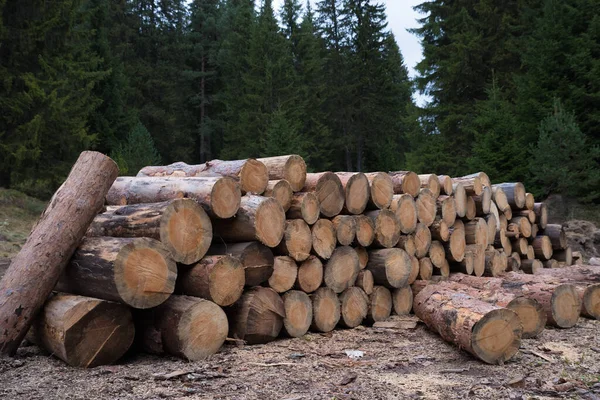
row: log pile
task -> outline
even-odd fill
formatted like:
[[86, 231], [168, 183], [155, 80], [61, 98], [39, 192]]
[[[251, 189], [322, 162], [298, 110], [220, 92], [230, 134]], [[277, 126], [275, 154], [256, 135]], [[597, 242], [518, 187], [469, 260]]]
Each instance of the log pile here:
[[[91, 222], [83, 239], [58, 280], [55, 290], [61, 293], [49, 299], [33, 327], [34, 340], [71, 365], [88, 367], [116, 361], [130, 347], [134, 337], [145, 351], [198, 360], [217, 352], [227, 338], [248, 344], [265, 343], [282, 336], [301, 337], [309, 331], [323, 332], [383, 321], [393, 313], [404, 315], [413, 311], [433, 331], [487, 363], [503, 363], [519, 350], [520, 339], [538, 336], [547, 324], [563, 328], [574, 327], [580, 315], [600, 318], [600, 269], [573, 266], [573, 255], [560, 225], [549, 224], [546, 205], [536, 202], [520, 182], [493, 184], [484, 172], [458, 177], [402, 171], [365, 173], [328, 171], [308, 174], [301, 156], [287, 156], [231, 161], [214, 160], [201, 165], [178, 164], [144, 167], [136, 177], [118, 177], [106, 195], [106, 206]], [[105, 320], [114, 326], [114, 336], [95, 336], [90, 327]]]

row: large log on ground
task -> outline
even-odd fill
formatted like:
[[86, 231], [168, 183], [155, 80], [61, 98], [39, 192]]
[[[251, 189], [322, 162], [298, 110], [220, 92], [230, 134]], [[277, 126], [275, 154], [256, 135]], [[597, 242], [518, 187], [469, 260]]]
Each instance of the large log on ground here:
[[137, 327], [140, 332], [141, 342], [146, 351], [159, 354], [165, 353], [177, 356], [193, 361], [202, 360], [215, 353], [220, 349], [226, 338], [229, 326], [226, 314], [220, 307], [210, 301], [189, 296], [171, 296], [166, 302], [153, 309], [144, 311], [137, 320]]
[[[474, 282], [474, 278], [461, 274], [455, 274], [449, 277], [450, 281], [444, 282], [442, 284], [452, 290], [464, 293], [485, 302], [510, 309], [516, 313], [519, 317], [523, 326], [523, 338], [532, 338], [537, 336], [544, 330], [547, 320], [546, 314], [541, 305], [534, 299], [529, 298], [494, 287], [487, 289], [483, 288], [483, 283], [475, 287], [464, 281]], [[418, 282], [413, 287], [413, 291], [418, 291], [423, 289], [414, 290], [422, 283]]]
[[284, 294], [282, 297], [284, 303], [285, 315], [283, 322], [286, 333], [291, 337], [301, 337], [306, 334], [312, 322], [313, 316], [313, 307], [309, 296], [304, 292], [296, 290], [291, 290]]
[[538, 234], [549, 237], [553, 249], [559, 250], [567, 248], [567, 244], [566, 235], [564, 229], [561, 224], [547, 224], [546, 227]]
[[0, 284], [0, 353], [13, 355], [29, 329], [34, 318], [55, 286], [58, 279], [96, 214], [100, 211], [104, 201], [104, 197], [118, 174], [118, 166], [109, 158], [97, 152], [82, 152], [66, 180], [53, 196], [22, 248], [11, 263]]
[[233, 218], [213, 220], [213, 233], [215, 237], [227, 242], [242, 242], [258, 240], [262, 243], [270, 247], [276, 247], [281, 241], [285, 232], [285, 214], [282, 208], [275, 199], [259, 196], [247, 195], [242, 198], [237, 215]]
[[388, 172], [391, 178], [393, 183], [393, 192], [396, 194], [403, 194], [403, 193], [411, 195], [411, 196], [416, 198], [419, 193], [420, 189], [420, 182], [419, 178], [417, 174], [411, 171], [396, 171], [394, 172]]
[[334, 251], [337, 242], [336, 237], [336, 231], [332, 222], [326, 219], [319, 219], [312, 227], [311, 231], [312, 243], [312, 249], [313, 253], [324, 259], [329, 259]]
[[48, 300], [34, 323], [32, 329], [35, 342], [42, 345], [48, 352], [56, 356], [72, 366], [88, 368], [114, 363], [124, 355], [134, 341], [135, 329], [130, 309], [121, 304], [93, 298], [66, 294], [57, 294]]
[[86, 233], [88, 237], [106, 236], [115, 237], [147, 237], [160, 240], [170, 252], [176, 262], [187, 264], [193, 264], [203, 257], [210, 246], [213, 237], [211, 220], [201, 206], [195, 201], [191, 199], [176, 199], [167, 202], [129, 205], [125, 206], [109, 206], [105, 212], [96, 216]]
[[363, 215], [355, 215], [354, 218], [356, 225], [356, 243], [362, 247], [366, 247], [370, 246], [375, 238], [375, 223], [372, 219], [367, 216]]
[[177, 284], [177, 291], [186, 295], [207, 299], [221, 306], [229, 306], [236, 302], [242, 294], [245, 283], [245, 275], [244, 268], [241, 262], [238, 258], [227, 255], [214, 255], [205, 257], [192, 267], [180, 269]]
[[246, 286], [257, 286], [268, 280], [273, 271], [274, 257], [272, 252], [268, 247], [258, 242], [255, 241], [251, 242], [247, 242], [227, 244], [214, 244], [209, 248], [208, 255], [230, 255], [239, 259], [244, 269]]
[[393, 182], [388, 174], [381, 172], [375, 172], [371, 173], [367, 173], [366, 176], [369, 182], [370, 188], [370, 196], [368, 204], [368, 209], [387, 209], [391, 203], [394, 192]]
[[212, 160], [200, 165], [191, 165], [181, 162], [176, 163], [166, 166], [153, 166], [145, 167], [137, 173], [137, 177], [197, 177], [212, 174], [231, 177], [239, 181], [241, 191], [247, 193], [262, 194], [265, 190], [269, 180], [267, 168], [263, 163], [255, 159], [250, 159], [226, 161], [222, 160]]
[[461, 183], [466, 193], [471, 196], [478, 195], [482, 194], [483, 186], [481, 180], [479, 176], [470, 176], [464, 177], [453, 178], [453, 183]]
[[399, 195], [394, 195], [389, 209], [394, 212], [398, 220], [399, 226], [401, 232], [407, 234], [414, 232], [418, 221], [417, 206], [412, 196], [407, 194], [403, 194]]
[[358, 256], [355, 250], [351, 247], [346, 246], [342, 246], [335, 249], [331, 257], [324, 266], [324, 282], [326, 286], [330, 288], [336, 293], [340, 293], [347, 288], [353, 285], [360, 270]]
[[273, 180], [280, 179], [284, 179], [289, 182], [294, 192], [300, 191], [304, 187], [307, 168], [303, 158], [297, 155], [285, 155], [272, 157], [260, 158], [257, 160], [261, 162], [267, 167], [269, 179]]
[[218, 218], [232, 218], [236, 213], [240, 205], [241, 193], [239, 185], [235, 180], [229, 177], [200, 177], [178, 178], [166, 177], [162, 178], [142, 177], [118, 177], [108, 192], [106, 198], [108, 205], [120, 205], [161, 202], [179, 198], [192, 198], [202, 205], [206, 211]]
[[389, 249], [369, 250], [369, 260], [366, 268], [372, 272], [375, 284], [385, 286], [389, 288], [397, 288], [407, 284], [412, 270], [412, 262], [411, 258], [404, 250], [396, 248]]
[[329, 332], [333, 330], [340, 320], [341, 312], [340, 302], [336, 293], [332, 289], [325, 287], [320, 287], [315, 293], [310, 296], [313, 307], [313, 321], [310, 329], [321, 332]]
[[368, 297], [368, 309], [366, 319], [370, 322], [382, 321], [386, 319], [390, 316], [392, 310], [393, 304], [392, 294], [391, 294], [390, 290], [382, 286], [375, 286], [372, 293]]
[[148, 238], [122, 238], [99, 237], [95, 238], [85, 238], [77, 249], [59, 282], [57, 287], [60, 291], [124, 303], [132, 307], [141, 309], [155, 307], [167, 300], [174, 290], [177, 276], [177, 267], [169, 252], [159, 241]]
[[535, 257], [542, 260], [548, 260], [552, 257], [553, 251], [551, 240], [548, 236], [538, 235], [532, 240], [531, 245], [533, 246]]
[[298, 267], [296, 283], [296, 288], [306, 293], [312, 293], [320, 287], [323, 281], [323, 265], [320, 259], [315, 256], [310, 256], [308, 259], [301, 263]]
[[358, 172], [336, 172], [336, 174], [340, 179], [345, 195], [344, 212], [351, 214], [361, 214], [366, 208], [371, 196], [370, 191], [370, 186], [369, 181], [364, 173]]
[[264, 192], [264, 197], [271, 197], [277, 200], [282, 207], [285, 213], [287, 212], [291, 206], [293, 195], [293, 191], [290, 184], [285, 180], [273, 180], [269, 181], [266, 189]]
[[437, 213], [440, 218], [449, 226], [453, 225], [456, 219], [456, 205], [454, 197], [450, 196], [442, 195], [437, 198]]
[[336, 235], [337, 241], [340, 245], [345, 246], [351, 245], [354, 241], [356, 236], [357, 226], [354, 216], [346, 215], [338, 215], [331, 220], [336, 231]]
[[421, 189], [416, 201], [418, 221], [428, 226], [432, 224], [436, 217], [437, 209], [436, 199], [431, 191], [427, 188]]
[[279, 295], [272, 288], [254, 287], [246, 291], [238, 301], [228, 311], [228, 316], [230, 328], [230, 336], [235, 338], [244, 340], [247, 344], [257, 344], [269, 342], [277, 338], [283, 326], [283, 320], [285, 316], [285, 309], [283, 301]]
[[300, 262], [306, 260], [310, 255], [312, 244], [312, 236], [310, 228], [303, 219], [285, 220], [285, 231], [282, 239], [277, 249], [281, 254], [290, 256], [295, 260]]
[[545, 229], [547, 225], [548, 220], [548, 216], [546, 204], [544, 203], [535, 203], [534, 206], [533, 211], [535, 212], [536, 216], [536, 220], [538, 224], [541, 229]]
[[502, 364], [516, 354], [519, 349], [523, 327], [519, 318], [514, 311], [487, 303], [462, 293], [451, 290], [440, 285], [428, 285], [414, 298], [413, 309], [416, 315], [431, 329], [437, 332], [445, 340], [453, 343], [466, 350], [483, 361], [492, 364]]
[[397, 217], [391, 210], [374, 210], [366, 213], [365, 215], [369, 217], [374, 221], [375, 227], [375, 237], [372, 246], [390, 248], [396, 245], [400, 236], [400, 231]]
[[320, 207], [320, 211], [323, 216], [331, 218], [337, 215], [342, 211], [344, 204], [345, 196], [341, 181], [338, 176], [331, 172], [322, 172], [320, 173], [308, 173], [306, 176], [306, 182], [303, 191], [308, 192], [314, 192], [319, 202]]
[[278, 293], [283, 293], [293, 288], [298, 276], [298, 267], [293, 258], [286, 256], [277, 256], [274, 261], [273, 273], [268, 281], [270, 287]]
[[455, 202], [455, 206], [456, 212], [458, 217], [465, 217], [467, 212], [467, 196], [466, 191], [464, 187], [461, 182], [457, 182], [453, 184], [453, 190]]
[[311, 192], [298, 192], [293, 195], [289, 209], [285, 212], [288, 219], [303, 219], [307, 224], [312, 225], [319, 219], [320, 211], [319, 201], [316, 195]]
[[410, 285], [408, 285], [403, 287], [395, 289], [392, 293], [393, 308], [395, 313], [398, 315], [407, 315], [411, 312], [413, 304], [413, 293]]
[[367, 316], [369, 305], [369, 299], [363, 290], [354, 286], [346, 289], [339, 295], [341, 309], [341, 313], [339, 323], [342, 326], [348, 328], [353, 328], [361, 324], [362, 322]]
[[428, 188], [436, 199], [440, 194], [441, 189], [438, 177], [436, 174], [422, 174], [418, 175], [421, 184], [421, 188]]
[[425, 257], [429, 249], [430, 244], [432, 239], [430, 230], [422, 223], [418, 223], [414, 234], [415, 252], [415, 257], [420, 258]]

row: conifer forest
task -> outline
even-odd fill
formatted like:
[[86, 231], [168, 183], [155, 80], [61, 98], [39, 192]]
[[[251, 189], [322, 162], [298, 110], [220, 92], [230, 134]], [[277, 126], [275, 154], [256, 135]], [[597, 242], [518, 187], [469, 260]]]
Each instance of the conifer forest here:
[[[407, 170], [461, 176], [474, 171], [486, 171], [494, 182], [522, 181], [538, 197], [559, 193], [592, 203], [600, 203], [600, 3], [596, 0], [424, 0], [417, 8], [421, 17], [412, 33], [419, 38], [424, 52], [414, 79], [410, 77], [397, 41], [387, 24], [395, 15], [387, 15], [384, 3], [373, 0], [285, 0], [280, 8], [270, 0], [0, 0], [0, 185], [47, 199], [65, 178], [80, 152], [89, 148], [108, 154], [118, 162], [121, 175], [135, 175], [142, 167], [184, 161], [192, 165], [214, 159], [237, 159], [299, 153], [315, 171], [376, 171]], [[420, 105], [415, 102], [416, 94], [425, 95], [428, 101]]]

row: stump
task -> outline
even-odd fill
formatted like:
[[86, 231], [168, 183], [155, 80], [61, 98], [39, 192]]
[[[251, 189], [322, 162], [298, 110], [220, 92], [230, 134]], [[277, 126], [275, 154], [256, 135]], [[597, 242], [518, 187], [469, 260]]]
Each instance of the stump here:
[[283, 320], [286, 315], [283, 300], [272, 288], [254, 287], [245, 292], [240, 299], [229, 311], [230, 336], [236, 338], [244, 340], [247, 344], [255, 344], [266, 343], [276, 339], [280, 332], [283, 326]]
[[245, 285], [250, 287], [259, 285], [268, 280], [273, 271], [274, 257], [272, 252], [268, 247], [258, 242], [255, 241], [251, 242], [247, 242], [228, 244], [214, 244], [209, 248], [208, 255], [221, 255], [228, 254], [239, 259], [244, 269], [245, 277]]
[[331, 172], [323, 172], [321, 173], [308, 173], [306, 176], [306, 182], [303, 191], [308, 192], [314, 192], [319, 202], [321, 214], [326, 217], [333, 217], [339, 214], [344, 206], [345, 196], [341, 181], [338, 176]]
[[319, 219], [320, 209], [318, 198], [314, 193], [308, 192], [299, 192], [293, 194], [290, 206], [286, 213], [287, 219], [303, 219], [307, 224], [312, 225]]
[[320, 287], [311, 297], [310, 295], [313, 307], [313, 321], [310, 329], [321, 332], [329, 332], [333, 330], [339, 322], [341, 315], [341, 306], [337, 295], [332, 289], [325, 287]]
[[284, 179], [288, 181], [293, 191], [296, 192], [300, 191], [304, 187], [307, 168], [303, 158], [297, 155], [287, 155], [283, 156], [279, 156], [263, 158], [259, 158], [258, 161], [262, 162], [267, 168], [269, 179], [272, 180]]
[[313, 317], [313, 306], [309, 296], [304, 292], [296, 290], [291, 290], [283, 295], [283, 300], [285, 312], [285, 316], [283, 320], [285, 330], [288, 336], [298, 338], [304, 336], [310, 327]]

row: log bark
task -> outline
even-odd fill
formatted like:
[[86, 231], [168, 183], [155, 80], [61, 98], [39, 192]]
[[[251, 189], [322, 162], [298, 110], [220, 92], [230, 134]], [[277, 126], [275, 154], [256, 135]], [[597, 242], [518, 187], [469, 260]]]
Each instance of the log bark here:
[[368, 204], [368, 209], [387, 209], [390, 205], [394, 191], [393, 182], [389, 175], [383, 172], [376, 172], [372, 173], [367, 173], [366, 176], [369, 182], [370, 188], [370, 196]]
[[558, 261], [554, 259], [550, 259], [543, 262], [543, 268], [549, 268], [547, 269], [556, 268], [560, 268], [559, 262]]
[[373, 276], [370, 270], [364, 269], [359, 272], [355, 285], [364, 291], [368, 295], [372, 294], [374, 287], [374, 283]]
[[336, 231], [336, 235], [337, 241], [340, 245], [344, 246], [348, 246], [352, 244], [355, 240], [357, 229], [357, 225], [354, 216], [344, 215], [338, 215], [331, 220]]
[[298, 267], [296, 283], [295, 287], [300, 290], [306, 293], [312, 293], [320, 287], [323, 281], [323, 264], [319, 258], [315, 256], [310, 256], [308, 259], [301, 263], [299, 267]]
[[312, 236], [310, 228], [303, 219], [285, 220], [285, 229], [283, 237], [280, 243], [277, 247], [278, 252], [283, 255], [287, 255], [299, 262], [306, 260], [310, 255], [312, 244]]
[[548, 236], [538, 235], [531, 243], [534, 251], [535, 257], [542, 260], [548, 260], [552, 257], [553, 251], [551, 240]]
[[523, 329], [520, 319], [514, 311], [487, 303], [462, 293], [445, 288], [440, 285], [429, 285], [415, 296], [413, 307], [415, 314], [431, 329], [437, 332], [445, 340], [453, 343], [466, 350], [483, 361], [492, 364], [501, 364], [513, 357], [518, 351]]
[[533, 259], [531, 260], [527, 259], [523, 259], [521, 262], [520, 270], [527, 274], [537, 274], [540, 270], [544, 268], [544, 267], [541, 261], [537, 259]]
[[414, 198], [418, 196], [420, 189], [420, 182], [419, 178], [417, 174], [411, 171], [397, 171], [393, 172], [388, 172], [391, 178], [393, 183], [393, 190], [394, 194], [409, 194]]
[[573, 265], [573, 255], [572, 248], [568, 247], [564, 250], [559, 250], [553, 251], [553, 258], [559, 262], [563, 262], [565, 266], [569, 266]]
[[310, 296], [313, 306], [313, 321], [310, 329], [321, 332], [329, 332], [333, 330], [339, 322], [341, 314], [341, 309], [340, 302], [337, 295], [332, 289], [325, 287], [320, 287], [314, 294]]
[[312, 322], [313, 316], [313, 307], [309, 296], [304, 292], [296, 290], [291, 290], [282, 296], [285, 312], [285, 316], [283, 321], [285, 331], [288, 336], [298, 338], [304, 336], [308, 331]]
[[99, 153], [86, 151], [81, 154], [69, 174], [66, 180], [56, 192], [29, 235], [20, 252], [16, 255], [0, 283], [0, 353], [13, 355], [29, 329], [34, 318], [46, 300], [93, 219], [103, 205], [104, 197], [118, 174], [118, 167], [111, 159]]
[[177, 267], [169, 252], [159, 241], [148, 238], [120, 238], [101, 237], [97, 238], [86, 238], [77, 249], [59, 282], [57, 287], [60, 291], [123, 303], [135, 308], [145, 309], [155, 307], [167, 300], [174, 290], [177, 276]]
[[57, 294], [48, 300], [33, 325], [32, 332], [36, 343], [41, 345], [49, 352], [74, 367], [90, 368], [102, 365], [112, 364], [121, 358], [129, 348], [133, 342], [135, 334], [135, 329], [130, 309], [122, 304], [86, 297], [67, 294]]
[[308, 192], [314, 192], [319, 202], [321, 215], [331, 218], [337, 215], [342, 211], [344, 204], [345, 196], [341, 181], [338, 176], [331, 172], [323, 172], [321, 173], [308, 173], [306, 176], [306, 182], [303, 191]]
[[368, 309], [366, 319], [371, 323], [386, 320], [391, 314], [393, 303], [392, 295], [389, 289], [382, 286], [375, 286], [372, 293], [368, 297]]
[[285, 213], [287, 212], [291, 206], [293, 195], [294, 193], [288, 181], [281, 179], [283, 180], [274, 180], [268, 181], [268, 184], [264, 193], [264, 197], [271, 197], [275, 199], [282, 207]]
[[439, 175], [438, 177], [442, 194], [450, 196], [453, 194], [453, 182], [452, 178], [446, 175]]
[[508, 264], [507, 271], [512, 271], [516, 272], [521, 270], [522, 261], [521, 258], [519, 254], [515, 252], [513, 252], [508, 258]]
[[268, 281], [269, 287], [278, 293], [283, 293], [288, 291], [293, 288], [298, 276], [298, 266], [293, 258], [286, 256], [277, 256], [274, 261], [273, 273]]
[[167, 202], [129, 205], [125, 206], [109, 206], [105, 212], [96, 216], [86, 233], [88, 237], [108, 236], [113, 237], [147, 237], [160, 240], [169, 251], [175, 261], [188, 265], [199, 261], [206, 253], [212, 241], [212, 222], [202, 207], [195, 201], [191, 199], [176, 199]]
[[563, 227], [559, 224], [547, 224], [546, 227], [540, 234], [549, 237], [553, 249], [558, 250], [562, 250], [566, 248], [567, 244], [566, 235]]
[[370, 189], [370, 184], [365, 174], [360, 172], [336, 172], [336, 174], [340, 179], [345, 195], [345, 202], [343, 212], [350, 214], [361, 214], [366, 208], [371, 196]]
[[332, 222], [326, 219], [319, 219], [312, 227], [311, 231], [312, 241], [312, 249], [313, 253], [326, 260], [330, 258], [336, 246], [336, 231]]
[[465, 238], [466, 244], [478, 244], [484, 247], [488, 247], [488, 226], [486, 222], [483, 218], [476, 218], [473, 220], [465, 223]]
[[246, 195], [241, 199], [241, 203], [237, 214], [234, 218], [213, 220], [213, 235], [221, 240], [225, 242], [244, 242], [257, 240], [269, 247], [276, 247], [281, 241], [284, 235], [285, 229], [285, 214], [282, 208], [275, 199], [260, 196]]
[[436, 199], [430, 190], [426, 188], [422, 188], [416, 200], [417, 213], [418, 221], [428, 226], [432, 224], [436, 217], [437, 209]]
[[412, 196], [407, 194], [403, 194], [399, 195], [394, 195], [389, 209], [394, 212], [398, 220], [399, 226], [401, 232], [407, 234], [414, 232], [418, 221], [417, 206]]
[[244, 269], [245, 279], [245, 285], [250, 287], [259, 285], [267, 281], [273, 272], [274, 258], [272, 251], [268, 247], [258, 242], [255, 241], [251, 242], [247, 242], [228, 244], [214, 244], [209, 248], [208, 255], [230, 255], [240, 260]]
[[431, 235], [433, 239], [441, 241], [446, 242], [450, 239], [450, 233], [448, 225], [444, 221], [440, 219], [436, 219], [433, 224], [429, 227]]
[[410, 235], [401, 235], [399, 239], [398, 243], [396, 247], [400, 248], [407, 252], [408, 256], [414, 256], [416, 251], [416, 248], [414, 236]]
[[492, 190], [488, 187], [484, 187], [481, 194], [477, 196], [478, 195], [471, 196], [475, 203], [476, 209], [476, 215], [482, 217], [490, 213], [491, 209], [492, 195]]
[[375, 238], [375, 224], [373, 220], [367, 216], [363, 215], [355, 215], [354, 218], [356, 225], [356, 243], [362, 247], [366, 247], [370, 246]]
[[512, 183], [503, 183], [492, 186], [502, 188], [506, 196], [508, 203], [513, 209], [518, 210], [525, 208], [525, 202], [526, 192], [523, 184], [519, 182]]
[[287, 155], [283, 156], [279, 156], [263, 158], [259, 158], [258, 161], [262, 162], [266, 167], [268, 171], [269, 179], [272, 180], [284, 179], [289, 182], [294, 192], [301, 191], [305, 184], [307, 167], [302, 157], [295, 155]]
[[516, 216], [522, 217], [526, 217], [532, 225], [535, 224], [536, 220], [535, 212], [531, 210], [527, 210], [526, 209], [522, 210], [519, 210], [512, 213]]
[[241, 297], [245, 283], [245, 276], [244, 267], [242, 263], [238, 258], [227, 255], [215, 255], [211, 256], [206, 256], [196, 264], [190, 268], [181, 268], [177, 282], [177, 291], [182, 294], [206, 299], [215, 303], [220, 306], [228, 306], [233, 304]]
[[342, 246], [335, 249], [331, 257], [324, 266], [324, 282], [326, 286], [330, 288], [336, 293], [340, 293], [355, 283], [357, 275], [360, 270], [358, 256], [356, 252], [353, 248], [346, 246]]
[[247, 344], [255, 344], [266, 343], [276, 339], [280, 332], [283, 326], [283, 320], [286, 315], [283, 300], [272, 288], [254, 287], [244, 293], [238, 302], [229, 310], [228, 316], [230, 328], [230, 337], [244, 340]]
[[548, 217], [547, 208], [545, 204], [546, 203], [535, 203], [534, 206], [533, 211], [534, 211], [536, 215], [536, 219], [538, 224], [541, 229], [545, 229], [547, 225], [548, 221]]
[[419, 279], [422, 280], [430, 280], [433, 274], [433, 265], [431, 261], [428, 257], [424, 257], [419, 260], [419, 268], [420, 266], [419, 275]]
[[437, 215], [445, 222], [447, 226], [452, 226], [456, 219], [456, 206], [454, 197], [442, 195], [437, 198]]
[[108, 192], [106, 198], [108, 205], [120, 205], [161, 202], [181, 198], [191, 198], [197, 201], [211, 215], [218, 218], [231, 218], [236, 214], [240, 206], [241, 194], [239, 184], [233, 179], [229, 177], [193, 177], [185, 178], [163, 177], [118, 177]]
[[404, 250], [396, 248], [388, 249], [373, 250], [369, 251], [369, 260], [366, 268], [372, 272], [374, 281], [376, 285], [382, 285], [389, 288], [397, 288], [407, 284], [411, 274], [412, 268], [412, 262], [411, 258]]
[[354, 286], [346, 289], [339, 295], [341, 310], [341, 315], [339, 323], [342, 327], [353, 328], [361, 324], [363, 320], [367, 317], [369, 306], [369, 298], [362, 289]]
[[439, 179], [436, 174], [422, 174], [418, 175], [420, 182], [422, 188], [428, 188], [436, 199], [440, 194], [441, 189]]
[[226, 339], [229, 326], [226, 314], [220, 307], [210, 301], [189, 296], [171, 296], [166, 302], [153, 309], [144, 311], [137, 320], [137, 327], [140, 334], [142, 345], [146, 351], [159, 354], [167, 353], [193, 361], [197, 361], [205, 359], [219, 350]]
[[320, 209], [318, 198], [314, 193], [308, 192], [298, 192], [293, 195], [290, 207], [286, 213], [287, 219], [303, 219], [307, 224], [312, 225], [319, 219]]
[[531, 259], [535, 259], [535, 254], [534, 249], [532, 245], [529, 245], [527, 254], [526, 259], [533, 260]]
[[393, 309], [396, 315], [402, 316], [403, 315], [408, 315], [412, 311], [413, 303], [413, 293], [410, 285], [402, 287], [393, 290], [392, 295]]
[[427, 227], [423, 223], [418, 223], [414, 234], [415, 250], [415, 257], [420, 258], [425, 257], [429, 249], [430, 244], [432, 239], [431, 237], [431, 233]]
[[377, 210], [373, 211], [370, 211], [364, 214], [373, 220], [375, 225], [375, 237], [372, 246], [390, 248], [396, 245], [400, 236], [400, 232], [398, 220], [393, 212], [389, 210]]
[[457, 182], [453, 184], [453, 191], [454, 195], [456, 212], [458, 217], [465, 217], [467, 212], [467, 196], [466, 191], [464, 187], [461, 182]]
[[479, 176], [473, 175], [475, 176], [461, 177], [457, 178], [453, 178], [453, 183], [461, 183], [464, 188], [465, 192], [470, 196], [474, 196], [482, 194], [483, 186], [481, 180]]

